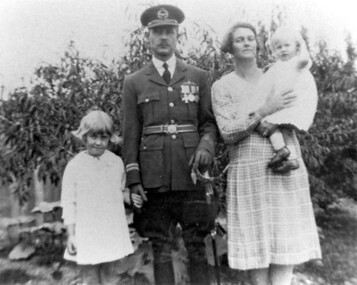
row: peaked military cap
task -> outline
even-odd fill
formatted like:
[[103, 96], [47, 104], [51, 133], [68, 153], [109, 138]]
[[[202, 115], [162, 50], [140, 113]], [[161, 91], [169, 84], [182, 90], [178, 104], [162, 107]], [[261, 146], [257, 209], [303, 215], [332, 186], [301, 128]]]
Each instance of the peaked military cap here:
[[182, 23], [185, 17], [183, 11], [176, 7], [171, 5], [156, 5], [158, 6], [151, 7], [144, 11], [141, 17], [141, 21], [142, 25], [151, 28], [159, 26], [177, 26]]

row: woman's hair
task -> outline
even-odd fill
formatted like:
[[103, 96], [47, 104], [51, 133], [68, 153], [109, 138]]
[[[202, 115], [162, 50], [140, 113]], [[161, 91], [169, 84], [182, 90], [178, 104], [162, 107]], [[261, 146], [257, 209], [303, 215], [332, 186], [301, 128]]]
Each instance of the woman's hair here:
[[84, 141], [85, 137], [89, 132], [94, 133], [108, 133], [111, 137], [110, 142], [117, 144], [122, 140], [118, 136], [114, 134], [114, 126], [113, 121], [109, 115], [102, 111], [98, 110], [91, 111], [81, 119], [80, 125], [77, 130], [72, 132], [72, 134], [83, 141]]
[[245, 22], [238, 22], [232, 26], [227, 32], [223, 38], [221, 46], [221, 49], [223, 52], [233, 54], [233, 35], [235, 31], [239, 28], [245, 28], [250, 29], [254, 34], [257, 42], [258, 50], [259, 48], [259, 43], [257, 38], [257, 34], [256, 30], [253, 25], [250, 24]]
[[270, 43], [272, 50], [274, 50], [275, 44], [279, 41], [283, 39], [287, 39], [295, 41], [297, 49], [298, 48], [299, 48], [303, 40], [303, 39], [300, 32], [295, 29], [284, 26], [280, 27], [273, 33], [273, 34], [271, 38]]

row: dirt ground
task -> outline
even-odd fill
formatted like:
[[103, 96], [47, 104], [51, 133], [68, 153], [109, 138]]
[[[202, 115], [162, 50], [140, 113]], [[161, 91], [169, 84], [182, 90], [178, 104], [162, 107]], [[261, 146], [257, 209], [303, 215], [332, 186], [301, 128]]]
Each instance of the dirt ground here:
[[[357, 285], [357, 204], [348, 200], [338, 206], [332, 207], [326, 212], [322, 213], [317, 213], [316, 218], [320, 233], [320, 238], [323, 255], [322, 261], [314, 261], [295, 267], [292, 285]], [[73, 263], [66, 262], [57, 270], [60, 263], [54, 263], [50, 265], [39, 265], [39, 257], [34, 257], [26, 261], [10, 261], [7, 257], [8, 251], [2, 251], [0, 254], [0, 284], [53, 285], [65, 284], [74, 285], [80, 284], [79, 271]], [[221, 284], [228, 285], [232, 284], [248, 285], [247, 277], [245, 273], [229, 269], [223, 257], [220, 270]], [[133, 277], [128, 274], [123, 274], [121, 285], [129, 285], [148, 284], [144, 276], [137, 274]], [[215, 271], [213, 267], [211, 269], [211, 285], [216, 284]], [[183, 278], [180, 284], [184, 284]]]

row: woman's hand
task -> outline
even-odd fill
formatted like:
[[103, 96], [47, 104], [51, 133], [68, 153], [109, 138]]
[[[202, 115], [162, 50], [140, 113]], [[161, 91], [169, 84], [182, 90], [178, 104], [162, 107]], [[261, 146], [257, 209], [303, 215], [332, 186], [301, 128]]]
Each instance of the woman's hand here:
[[278, 127], [278, 125], [270, 123], [266, 121], [262, 121], [256, 129], [256, 130], [260, 135], [264, 137], [268, 137], [273, 134], [273, 133]]
[[274, 89], [273, 89], [268, 96], [264, 104], [257, 112], [263, 118], [285, 108], [291, 107], [293, 103], [296, 99], [296, 95], [293, 91], [292, 89], [284, 91], [278, 94], [275, 94]]
[[74, 235], [70, 235], [68, 236], [67, 245], [67, 250], [70, 255], [75, 255], [76, 253], [76, 243]]

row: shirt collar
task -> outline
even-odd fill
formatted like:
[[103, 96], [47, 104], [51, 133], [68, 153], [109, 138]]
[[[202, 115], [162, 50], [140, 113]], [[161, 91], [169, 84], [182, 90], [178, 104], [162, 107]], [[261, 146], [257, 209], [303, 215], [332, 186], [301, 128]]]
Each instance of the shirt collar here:
[[[175, 69], [176, 63], [176, 58], [175, 54], [173, 54], [170, 59], [169, 58], [166, 62], [170, 71]], [[152, 59], [152, 61], [157, 70], [159, 71], [164, 69], [163, 66], [164, 61], [162, 61], [153, 56]]]

